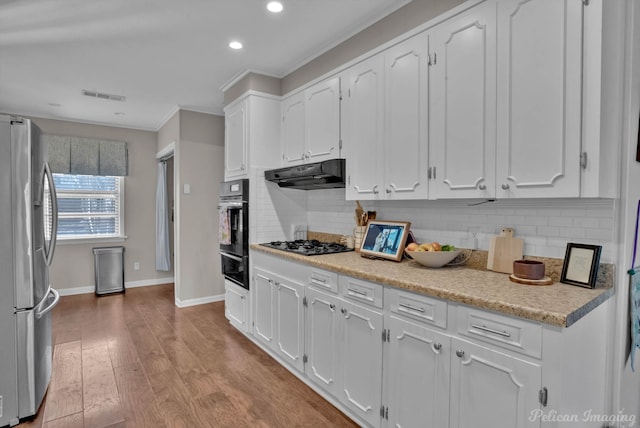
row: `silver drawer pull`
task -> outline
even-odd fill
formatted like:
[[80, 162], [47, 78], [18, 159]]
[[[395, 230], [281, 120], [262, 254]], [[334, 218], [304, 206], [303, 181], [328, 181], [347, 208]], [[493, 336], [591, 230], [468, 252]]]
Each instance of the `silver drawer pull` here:
[[412, 306], [407, 304], [401, 303], [399, 303], [399, 309], [404, 309], [422, 313], [426, 312], [425, 311], [425, 309]]
[[312, 277], [312, 281], [314, 281], [322, 283], [326, 283], [327, 281], [327, 280], [322, 278]]
[[356, 290], [349, 288], [347, 290], [347, 294], [350, 296], [370, 301], [373, 301], [373, 298], [369, 296], [368, 295], [367, 293]]
[[498, 335], [505, 337], [511, 337], [511, 334], [506, 331], [501, 331], [493, 329], [488, 327], [475, 324], [472, 324], [471, 327], [479, 330]]

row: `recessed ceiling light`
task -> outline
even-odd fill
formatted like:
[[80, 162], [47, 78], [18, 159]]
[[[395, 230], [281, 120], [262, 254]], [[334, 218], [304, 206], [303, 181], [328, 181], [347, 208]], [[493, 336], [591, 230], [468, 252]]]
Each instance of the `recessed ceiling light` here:
[[229, 43], [229, 47], [232, 49], [237, 50], [242, 49], [243, 46], [241, 42], [237, 41], [233, 41]]
[[53, 102], [48, 103], [49, 106], [56, 107], [60, 107], [61, 105], [61, 104]]
[[281, 12], [283, 10], [283, 6], [281, 2], [277, 1], [272, 1], [267, 4], [267, 8], [270, 12], [277, 13]]
[[114, 115], [118, 116], [122, 116], [127, 115], [123, 112], [114, 112]]

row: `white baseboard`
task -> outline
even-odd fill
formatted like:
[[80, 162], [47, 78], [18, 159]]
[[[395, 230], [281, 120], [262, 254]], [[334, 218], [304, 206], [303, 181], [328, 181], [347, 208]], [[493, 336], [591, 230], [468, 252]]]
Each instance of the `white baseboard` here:
[[226, 295], [222, 294], [220, 295], [210, 296], [199, 298], [194, 299], [190, 299], [182, 301], [176, 298], [175, 301], [175, 305], [180, 308], [199, 305], [209, 303], [223, 301]]
[[[160, 285], [174, 282], [174, 277], [168, 277], [166, 278], [158, 278], [154, 279], [144, 280], [125, 282], [125, 288], [132, 288], [149, 286]], [[93, 285], [80, 287], [56, 289], [61, 296], [66, 296], [82, 294], [95, 293], [95, 285]]]

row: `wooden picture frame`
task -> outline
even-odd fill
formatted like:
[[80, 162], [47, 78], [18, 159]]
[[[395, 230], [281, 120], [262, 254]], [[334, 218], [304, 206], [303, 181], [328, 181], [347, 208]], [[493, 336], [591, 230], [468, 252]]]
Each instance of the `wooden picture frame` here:
[[411, 222], [374, 220], [367, 223], [366, 230], [361, 244], [360, 251], [361, 256], [367, 257], [388, 259], [400, 262], [404, 254], [405, 244], [408, 236]]
[[597, 245], [591, 245], [572, 243], [568, 243], [566, 250], [560, 282], [587, 288], [595, 288], [600, 257], [602, 247]]

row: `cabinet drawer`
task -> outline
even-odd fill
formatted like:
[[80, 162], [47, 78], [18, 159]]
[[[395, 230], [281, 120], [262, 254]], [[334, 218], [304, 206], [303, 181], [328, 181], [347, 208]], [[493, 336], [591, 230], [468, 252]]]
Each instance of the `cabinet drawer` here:
[[467, 307], [459, 306], [457, 315], [458, 333], [465, 336], [477, 339], [541, 359], [542, 325], [533, 322]]
[[312, 270], [309, 276], [309, 285], [324, 291], [329, 291], [337, 294], [338, 290], [338, 275], [335, 273], [316, 269], [312, 269]]
[[350, 277], [340, 276], [339, 282], [341, 295], [350, 300], [357, 302], [362, 303], [378, 308], [382, 308], [383, 304], [383, 286], [379, 284], [369, 282], [356, 279]]
[[447, 324], [447, 317], [448, 305], [446, 301], [441, 300], [422, 295], [393, 288], [385, 288], [385, 299], [390, 311], [403, 316], [429, 325], [446, 328]]

